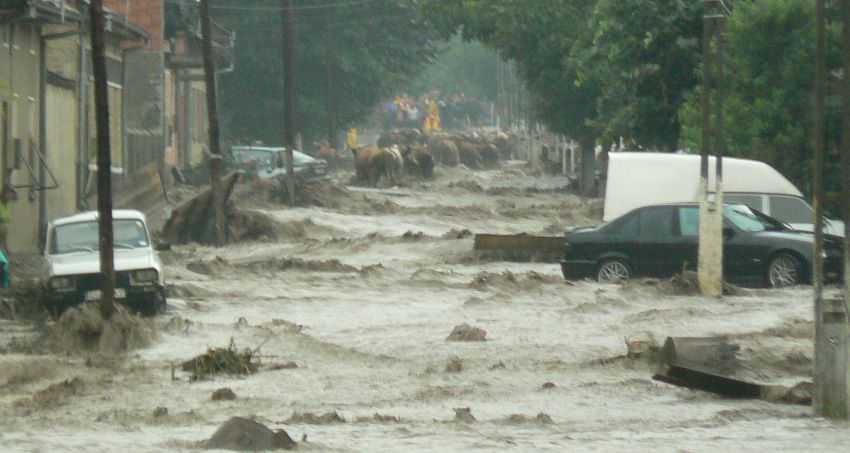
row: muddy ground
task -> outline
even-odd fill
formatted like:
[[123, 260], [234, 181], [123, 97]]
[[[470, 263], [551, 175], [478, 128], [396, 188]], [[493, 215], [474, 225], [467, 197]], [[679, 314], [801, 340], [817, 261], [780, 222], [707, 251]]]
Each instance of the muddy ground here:
[[[811, 378], [811, 289], [753, 290], [719, 299], [679, 294], [653, 282], [605, 285], [590, 282], [564, 283], [555, 264], [480, 261], [473, 252], [470, 232], [559, 234], [565, 226], [595, 223], [601, 206], [565, 193], [562, 180], [529, 172], [514, 162], [492, 171], [439, 170], [435, 180], [405, 180], [402, 187], [371, 189], [349, 186], [347, 174], [319, 187], [309, 206], [288, 209], [275, 203], [259, 183], [246, 184], [236, 193], [237, 204], [273, 218], [272, 234], [225, 247], [179, 246], [164, 254], [170, 286], [169, 312], [149, 322], [153, 334], [145, 346], [123, 355], [73, 351], [49, 352], [38, 339], [52, 324], [2, 321], [0, 331], [0, 441], [3, 451], [167, 451], [196, 449], [232, 416], [250, 417], [274, 429], [284, 429], [307, 451], [454, 451], [512, 449], [523, 451], [630, 450], [677, 451], [827, 451], [850, 441], [848, 427], [811, 417], [809, 407], [727, 399], [655, 382], [649, 363], [624, 359], [626, 338], [729, 335], [741, 345], [739, 376], [765, 383], [791, 385]], [[260, 365], [256, 374], [208, 375], [195, 380], [180, 364], [212, 348], [250, 348]], [[446, 341], [455, 326], [464, 324], [487, 331], [485, 341]], [[237, 399], [212, 400], [212, 392], [229, 386]]]

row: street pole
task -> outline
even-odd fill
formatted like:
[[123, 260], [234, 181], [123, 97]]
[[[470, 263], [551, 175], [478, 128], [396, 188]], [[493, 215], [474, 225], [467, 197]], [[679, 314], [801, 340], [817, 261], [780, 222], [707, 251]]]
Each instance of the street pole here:
[[114, 311], [114, 291], [115, 287], [112, 200], [110, 130], [104, 33], [105, 25], [103, 0], [92, 0], [90, 7], [91, 32], [96, 118], [97, 146], [97, 167], [99, 242], [99, 251], [101, 280], [100, 285], [101, 293], [100, 310], [104, 319], [109, 319]]
[[843, 0], [842, 4], [843, 34], [843, 66], [845, 77], [842, 78], [843, 115], [842, 124], [842, 145], [841, 154], [842, 206], [844, 226], [843, 257], [843, 280], [844, 284], [840, 310], [835, 310], [843, 313], [843, 317], [833, 316], [833, 319], [839, 318], [841, 322], [831, 326], [837, 330], [836, 337], [840, 342], [837, 352], [839, 360], [835, 365], [840, 368], [835, 373], [837, 382], [841, 385], [839, 395], [843, 400], [838, 402], [841, 418], [846, 419], [850, 417], [850, 371], [848, 337], [850, 337], [850, 318], [850, 274], [850, 77], [846, 76], [850, 71], [850, 0]]
[[294, 207], [296, 203], [293, 152], [296, 142], [295, 138], [296, 134], [294, 121], [295, 113], [295, 100], [294, 41], [294, 33], [292, 27], [292, 13], [290, 0], [282, 0], [282, 20], [283, 32], [282, 54], [284, 78], [284, 144], [287, 156], [286, 168], [287, 190], [289, 197], [289, 204]]
[[[825, 106], [826, 84], [826, 24], [824, 0], [817, 0], [816, 6], [817, 22], [817, 41], [815, 91], [815, 131], [814, 190], [815, 232], [813, 270], [815, 333], [813, 411], [815, 415], [833, 419], [848, 419], [848, 354], [847, 341], [848, 331], [846, 305], [841, 299], [825, 300], [823, 296], [824, 277], [823, 238], [824, 165], [826, 142]], [[841, 90], [844, 106], [842, 117], [842, 167], [844, 196], [847, 197], [847, 153], [850, 148], [849, 128], [850, 122], [850, 83], [845, 76], [841, 83]], [[845, 45], [843, 52], [845, 70], [850, 67], [850, 51], [845, 43], [850, 42], [850, 20], [847, 16], [848, 0], [841, 2]], [[846, 207], [848, 202], [845, 198], [841, 203], [845, 208], [845, 219], [847, 215]], [[845, 261], [847, 260], [846, 241], [845, 237]], [[845, 295], [847, 290], [845, 281]]]
[[209, 0], [201, 0], [200, 9], [202, 36], [202, 48], [207, 100], [209, 148], [210, 154], [210, 180], [213, 203], [214, 238], [216, 245], [222, 246], [225, 242], [224, 225], [224, 210], [221, 186], [221, 166], [222, 162], [219, 138], [219, 125], [217, 108], [215, 65], [213, 59], [211, 29], [209, 13]]
[[335, 151], [337, 148], [337, 110], [334, 81], [333, 54], [332, 46], [330, 41], [331, 29], [330, 21], [326, 20], [324, 24], [325, 28], [324, 33], [324, 42], [326, 50], [326, 65], [327, 85], [328, 107], [328, 143]]
[[[711, 124], [722, 119], [722, 115], [713, 115], [711, 97], [715, 89], [720, 85], [719, 79], [722, 74], [716, 68], [721, 62], [718, 57], [720, 47], [719, 42], [716, 50], [712, 46], [712, 41], [720, 29], [716, 24], [725, 18], [723, 11], [716, 7], [719, 0], [704, 0], [703, 31], [703, 76], [702, 111], [703, 117], [700, 177], [700, 219], [698, 261], [698, 281], [702, 294], [710, 296], [722, 296], [722, 272], [723, 248], [722, 221], [723, 207], [721, 194], [716, 194], [715, 200], [709, 201], [709, 158], [713, 145], [723, 140], [717, 134], [723, 130], [720, 126]], [[721, 110], [723, 105], [717, 105], [716, 109]], [[721, 177], [722, 173], [715, 176]]]

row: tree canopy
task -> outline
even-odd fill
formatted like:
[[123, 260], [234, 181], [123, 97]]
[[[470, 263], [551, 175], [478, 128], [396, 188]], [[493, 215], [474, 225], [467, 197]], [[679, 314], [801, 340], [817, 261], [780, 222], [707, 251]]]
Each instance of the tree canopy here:
[[[295, 43], [299, 130], [310, 140], [328, 136], [329, 111], [333, 110], [340, 128], [372, 112], [381, 98], [390, 95], [422, 71], [435, 56], [437, 49], [437, 34], [423, 20], [412, 0], [373, 0], [365, 3], [335, 0], [292, 0]], [[234, 72], [220, 75], [221, 109], [226, 138], [232, 140], [262, 140], [268, 143], [280, 143], [282, 139], [283, 84], [282, 75], [282, 16], [280, 0], [211, 0], [211, 13], [213, 20], [236, 32]]]
[[684, 98], [697, 82], [694, 73], [700, 59], [701, 3], [672, 0], [554, 0], [545, 2], [469, 0], [447, 2], [423, 0], [423, 13], [446, 35], [458, 32], [466, 39], [478, 40], [500, 51], [504, 57], [516, 61], [532, 97], [532, 106], [538, 119], [553, 130], [570, 136], [586, 144], [615, 141], [622, 137], [632, 143], [669, 150], [676, 146], [679, 132], [678, 111]]
[[[807, 0], [753, 0], [737, 3], [733, 15], [728, 19], [725, 37], [725, 80], [724, 127], [728, 154], [768, 162], [806, 192], [810, 189], [812, 178], [810, 163], [813, 157], [815, 32], [815, 4]], [[839, 141], [840, 103], [832, 89], [832, 95], [828, 100], [828, 153], [833, 157], [827, 158], [826, 191], [837, 192], [840, 184], [837, 151]], [[700, 147], [701, 121], [700, 92], [696, 91], [681, 108], [683, 146], [696, 150]], [[828, 31], [828, 49], [827, 70], [831, 75], [830, 85], [835, 86], [840, 69], [840, 24], [833, 24]], [[836, 12], [829, 17], [839, 17]]]

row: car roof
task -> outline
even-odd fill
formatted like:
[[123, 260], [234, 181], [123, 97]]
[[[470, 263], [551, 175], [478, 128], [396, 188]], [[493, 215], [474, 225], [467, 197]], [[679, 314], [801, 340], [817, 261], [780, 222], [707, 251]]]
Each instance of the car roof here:
[[[52, 225], [56, 226], [73, 223], [94, 221], [98, 219], [98, 211], [87, 211], [56, 219], [51, 222]], [[118, 220], [138, 220], [145, 221], [145, 215], [141, 212], [137, 210], [121, 209], [113, 210], [113, 219]]]
[[[234, 151], [250, 151], [273, 152], [277, 152], [284, 151], [288, 148], [282, 147], [258, 146], [233, 146], [231, 149]], [[293, 150], [293, 153], [302, 154], [307, 155], [297, 150]]]
[[[624, 217], [640, 210], [662, 207], [699, 207], [701, 203], [697, 202], [676, 202], [674, 203], [661, 203], [650, 205], [637, 207], [621, 215], [614, 219], [609, 220], [612, 222], [620, 218]], [[744, 207], [750, 210], [754, 209], [745, 204], [739, 203], [729, 203], [722, 203], [726, 206], [733, 206]]]

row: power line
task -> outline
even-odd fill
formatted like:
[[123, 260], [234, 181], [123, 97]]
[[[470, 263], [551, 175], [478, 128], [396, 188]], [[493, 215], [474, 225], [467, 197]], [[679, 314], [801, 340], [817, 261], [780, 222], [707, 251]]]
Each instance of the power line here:
[[[378, 1], [380, 0], [348, 0], [318, 5], [293, 6], [288, 9], [291, 11], [296, 11], [317, 10], [335, 8], [349, 6], [358, 6]], [[220, 10], [248, 11], [265, 12], [280, 12], [284, 9], [280, 6], [237, 6], [211, 5], [209, 9]], [[197, 2], [190, 0], [165, 0], [172, 3], [187, 5], [197, 5]]]

